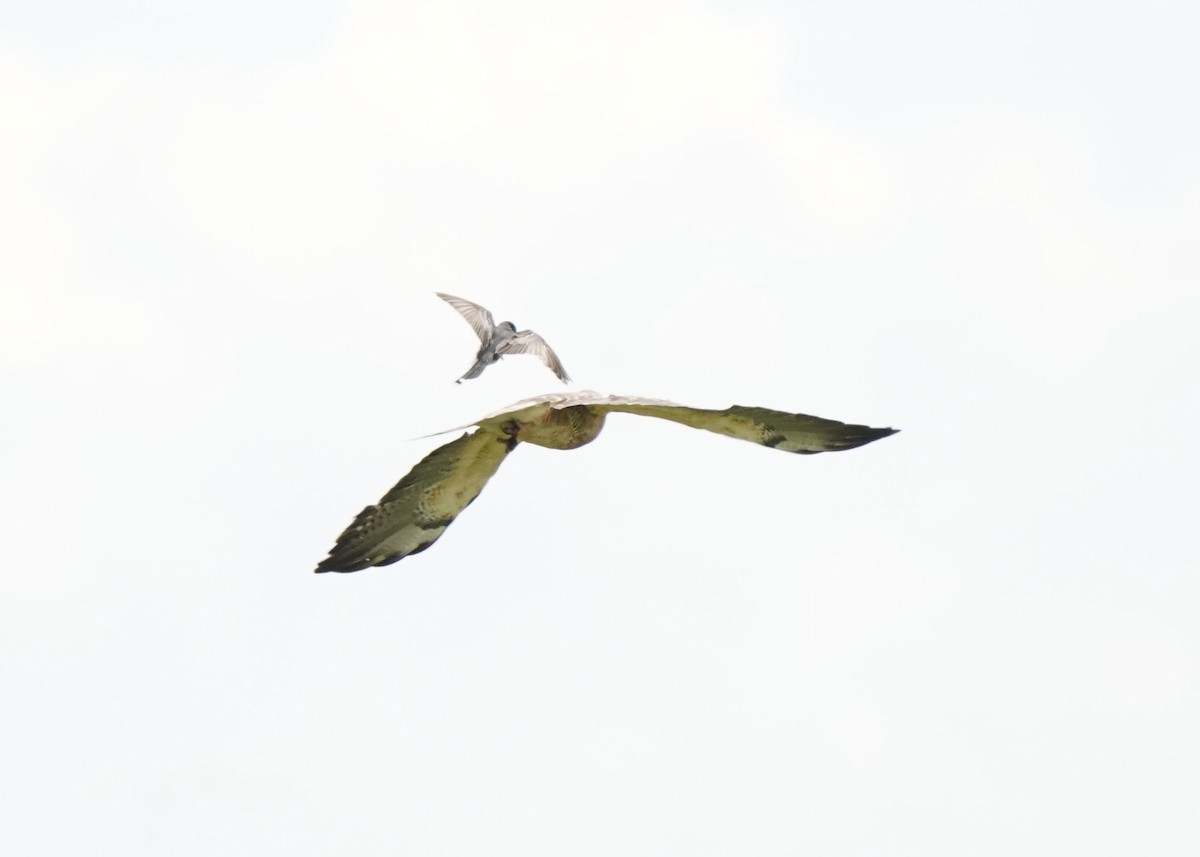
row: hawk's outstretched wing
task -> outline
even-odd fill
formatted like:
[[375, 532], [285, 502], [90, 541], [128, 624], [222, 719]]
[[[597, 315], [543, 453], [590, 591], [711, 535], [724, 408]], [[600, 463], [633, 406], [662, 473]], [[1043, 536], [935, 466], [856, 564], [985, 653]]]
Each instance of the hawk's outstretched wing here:
[[590, 390], [566, 393], [551, 393], [521, 401], [480, 421], [479, 425], [497, 426], [509, 419], [528, 419], [545, 407], [558, 410], [582, 406], [597, 414], [620, 412], [659, 418], [790, 452], [805, 454], [851, 449], [898, 432], [893, 428], [876, 428], [806, 415], [783, 412], [759, 407], [733, 406], [719, 411], [689, 407], [665, 400], [629, 396], [601, 395]]
[[606, 412], [621, 412], [659, 418], [793, 453], [807, 454], [851, 449], [895, 433], [895, 429], [852, 424], [801, 414], [789, 413], [758, 407], [734, 406], [721, 410], [708, 410], [683, 406], [672, 403], [631, 398], [609, 397], [618, 400], [607, 404], [592, 405], [594, 409]]
[[424, 550], [435, 542], [460, 512], [476, 498], [515, 443], [492, 430], [482, 429], [460, 437], [434, 450], [420, 462], [376, 504], [365, 508], [339, 537], [329, 556], [316, 567], [316, 572], [353, 572], [372, 566], [386, 565]]
[[504, 354], [515, 354], [526, 353], [534, 355], [544, 363], [563, 383], [568, 383], [570, 379], [560, 361], [554, 352], [541, 336], [532, 331], [521, 331], [502, 344], [498, 352]]
[[491, 337], [495, 326], [493, 317], [489, 310], [477, 304], [458, 297], [438, 292], [436, 295], [448, 303], [461, 314], [470, 325], [482, 343], [487, 343]]

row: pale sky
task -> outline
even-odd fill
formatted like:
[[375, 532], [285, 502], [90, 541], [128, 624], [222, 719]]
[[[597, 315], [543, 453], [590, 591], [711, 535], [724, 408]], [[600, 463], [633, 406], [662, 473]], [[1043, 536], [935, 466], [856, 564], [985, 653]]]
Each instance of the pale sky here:
[[[1200, 352], [1200, 128], [1192, 3], [617, 3], [31, 3], [6, 11], [0, 34], [0, 525], [9, 568], [0, 610], [0, 853], [27, 855], [831, 855], [1194, 854], [1200, 852], [1200, 551], [1196, 550]], [[848, 453], [796, 457], [658, 421], [615, 415], [595, 443], [567, 453], [523, 445], [434, 547], [393, 566], [346, 575], [311, 574], [344, 527], [444, 438], [413, 440], [562, 385], [531, 358], [509, 358], [461, 387], [477, 343], [435, 290], [461, 295], [547, 337], [580, 387], [709, 407], [756, 405], [903, 430]]]

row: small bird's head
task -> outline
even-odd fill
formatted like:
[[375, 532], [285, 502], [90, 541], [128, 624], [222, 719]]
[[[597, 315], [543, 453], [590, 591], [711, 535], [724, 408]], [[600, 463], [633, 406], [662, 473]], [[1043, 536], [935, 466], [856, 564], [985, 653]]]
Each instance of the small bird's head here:
[[516, 332], [516, 327], [512, 322], [508, 321], [504, 321], [497, 325], [498, 329], [502, 329], [506, 330], [510, 332]]

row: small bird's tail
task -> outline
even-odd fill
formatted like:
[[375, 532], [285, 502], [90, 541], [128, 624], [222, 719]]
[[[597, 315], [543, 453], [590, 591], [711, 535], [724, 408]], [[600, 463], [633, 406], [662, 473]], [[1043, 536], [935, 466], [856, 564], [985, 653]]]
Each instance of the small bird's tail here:
[[461, 383], [462, 381], [476, 378], [480, 376], [488, 364], [486, 360], [480, 359], [459, 379], [455, 383]]

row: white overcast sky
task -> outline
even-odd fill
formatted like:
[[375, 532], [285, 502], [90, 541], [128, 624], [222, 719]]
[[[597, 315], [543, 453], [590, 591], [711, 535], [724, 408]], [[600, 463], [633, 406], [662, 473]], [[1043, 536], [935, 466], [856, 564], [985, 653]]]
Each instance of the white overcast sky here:
[[[949, 855], [1200, 854], [1200, 452], [1200, 123], [1195, 4], [1112, 2], [282, 2], [49, 2], [8, 4], [0, 24], [0, 522], [6, 567], [0, 609], [0, 852], [17, 855]], [[580, 387], [706, 406], [757, 405], [903, 430], [850, 453], [797, 457], [656, 421], [616, 415], [596, 443], [569, 453], [522, 446], [435, 547], [394, 566], [348, 575], [311, 574], [344, 526], [444, 438], [412, 441], [526, 396], [564, 388], [532, 359], [510, 358], [461, 387], [476, 342], [435, 290], [462, 295], [548, 337]]]

